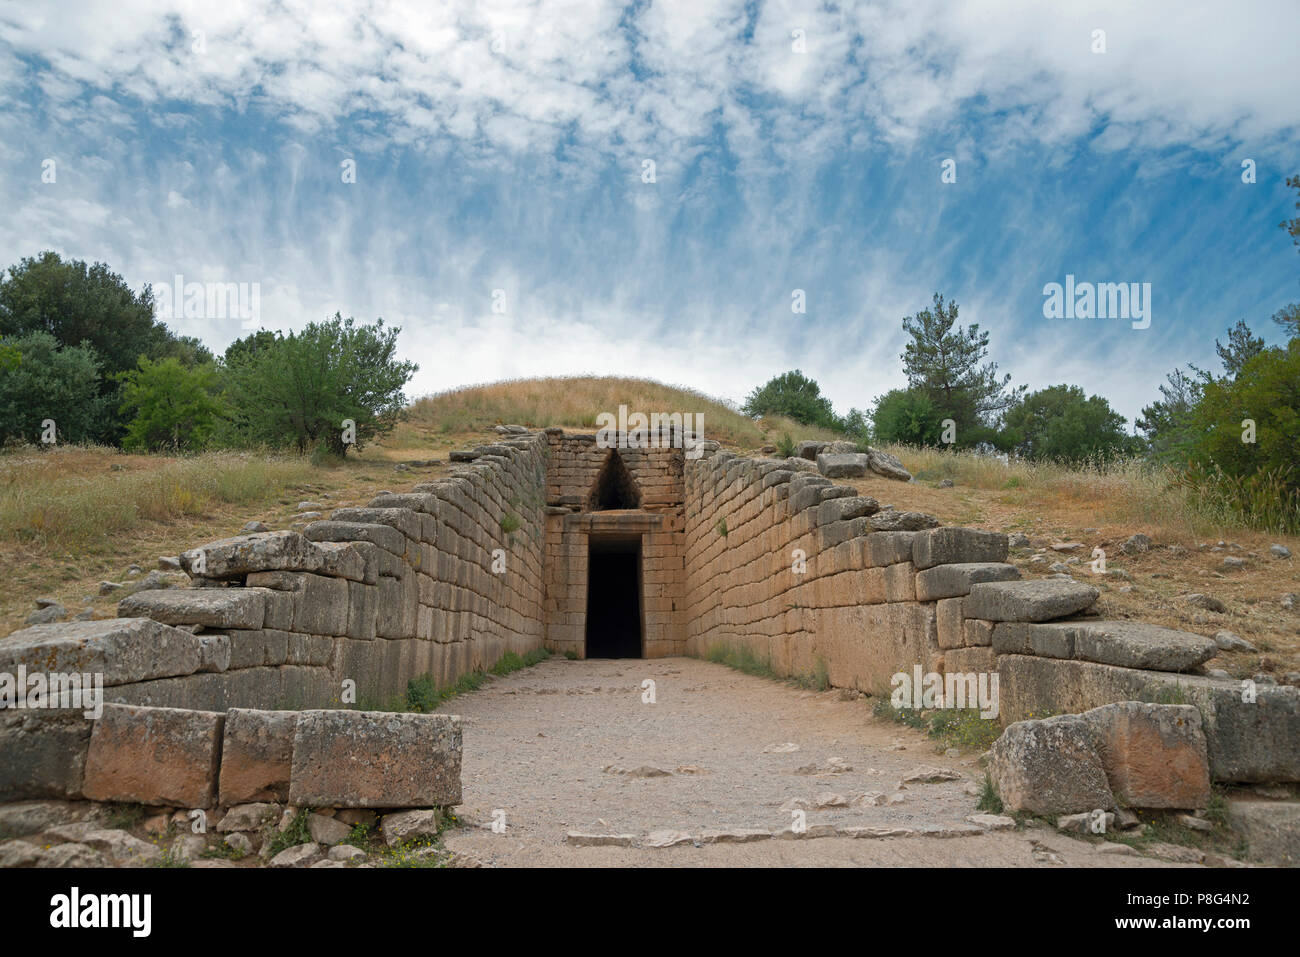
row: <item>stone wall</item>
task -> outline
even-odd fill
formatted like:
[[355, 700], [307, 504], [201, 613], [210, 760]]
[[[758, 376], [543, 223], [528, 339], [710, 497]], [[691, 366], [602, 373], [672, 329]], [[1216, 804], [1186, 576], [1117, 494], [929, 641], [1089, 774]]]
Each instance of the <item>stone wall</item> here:
[[1216, 651], [1212, 639], [1138, 622], [1102, 620], [1091, 612], [1098, 590], [1063, 575], [1025, 582], [1009, 563], [1006, 535], [945, 526], [929, 515], [892, 510], [821, 473], [847, 478], [893, 467], [869, 465], [869, 455], [820, 455], [817, 464], [801, 459], [750, 459], [719, 451], [685, 465], [685, 651], [701, 657], [717, 645], [745, 649], [784, 676], [825, 673], [831, 685], [889, 695], [894, 674], [981, 675], [998, 678], [1000, 719], [1006, 724], [1033, 715], [1084, 711], [1133, 699], [1194, 704], [1201, 710], [1213, 776], [1220, 781], [1300, 781], [1300, 689], [1281, 686], [1244, 687], [1242, 682], [1204, 676], [1203, 665]]
[[[584, 654], [590, 551], [592, 540], [640, 541], [643, 654], [645, 658], [682, 654], [685, 646], [682, 594], [685, 577], [682, 546], [683, 526], [683, 450], [669, 447], [649, 449], [607, 449], [598, 447], [595, 434], [566, 434], [558, 429], [549, 429], [550, 467], [547, 484], [545, 576], [546, 645], [554, 651]], [[604, 470], [613, 467], [626, 471], [624, 486], [630, 508], [601, 509], [594, 499]]]
[[515, 436], [462, 454], [473, 460], [454, 469], [451, 476], [397, 493], [382, 493], [362, 508], [343, 508], [301, 530], [258, 533], [211, 543], [182, 554], [180, 563], [198, 588], [137, 591], [119, 604], [119, 623], [89, 622], [36, 626], [0, 641], [0, 671], [49, 659], [51, 648], [102, 648], [97, 660], [106, 671], [108, 701], [224, 712], [228, 708], [297, 709], [348, 706], [382, 709], [405, 692], [409, 679], [425, 674], [444, 685], [475, 669], [490, 667], [508, 650], [521, 653], [540, 647], [544, 639], [543, 600], [544, 495], [548, 450], [544, 434]]

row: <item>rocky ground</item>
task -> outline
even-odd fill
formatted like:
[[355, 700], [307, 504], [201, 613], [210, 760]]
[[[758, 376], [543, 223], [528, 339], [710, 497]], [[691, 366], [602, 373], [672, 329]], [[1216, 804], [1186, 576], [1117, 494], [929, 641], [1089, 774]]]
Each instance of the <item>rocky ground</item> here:
[[[1107, 836], [1088, 834], [1081, 821], [1010, 818], [979, 806], [985, 774], [979, 750], [949, 748], [911, 727], [873, 715], [873, 699], [846, 690], [813, 691], [694, 659], [572, 661], [555, 657], [453, 698], [440, 709], [463, 718], [463, 802], [450, 818], [433, 809], [392, 812], [289, 808], [266, 802], [210, 812], [197, 835], [193, 811], [38, 800], [0, 806], [0, 867], [128, 866], [243, 867], [631, 866], [1236, 866], [1247, 850], [1240, 837], [1200, 817], [1110, 821]], [[1276, 807], [1290, 806], [1294, 793], [1279, 788], [1246, 797]]]
[[[448, 848], [491, 866], [780, 866], [1149, 866], [1170, 863], [1230, 863], [1227, 858], [1156, 841], [1139, 852], [1123, 843], [1061, 833], [1042, 822], [1022, 822], [978, 811], [983, 774], [978, 753], [936, 752], [935, 741], [910, 728], [872, 716], [872, 700], [847, 691], [814, 692], [693, 659], [576, 661], [554, 658], [444, 705], [464, 721], [462, 826], [443, 835]], [[655, 703], [642, 701], [646, 680], [654, 682]]]

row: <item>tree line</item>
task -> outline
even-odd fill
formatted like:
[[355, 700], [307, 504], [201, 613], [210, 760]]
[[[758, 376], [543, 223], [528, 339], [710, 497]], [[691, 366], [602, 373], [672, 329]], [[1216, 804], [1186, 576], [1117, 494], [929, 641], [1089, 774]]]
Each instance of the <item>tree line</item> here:
[[[1158, 388], [1159, 398], [1143, 408], [1130, 433], [1127, 421], [1102, 397], [1065, 382], [1030, 392], [1025, 385], [1016, 386], [988, 358], [989, 334], [976, 324], [960, 325], [958, 304], [936, 292], [930, 306], [901, 320], [907, 339], [900, 357], [908, 385], [877, 397], [870, 412], [854, 409], [839, 417], [814, 381], [796, 369], [778, 376], [751, 392], [741, 409], [750, 416], [781, 414], [804, 424], [843, 431], [862, 440], [1000, 452], [1033, 461], [1056, 461], [1072, 464], [1138, 455], [1183, 469], [1193, 480], [1250, 483], [1294, 496], [1300, 492], [1300, 303], [1287, 304], [1270, 318], [1287, 336], [1284, 345], [1270, 346], [1242, 319], [1228, 330], [1224, 341], [1214, 340], [1223, 371], [1206, 371], [1193, 365], [1173, 370]], [[1300, 248], [1299, 215], [1280, 224]], [[1287, 186], [1300, 191], [1300, 175], [1287, 179]]]
[[261, 329], [236, 340], [218, 357], [193, 337], [177, 335], [156, 317], [151, 287], [137, 293], [105, 264], [68, 260], [48, 251], [10, 267], [0, 279], [0, 442], [100, 443], [135, 451], [195, 451], [208, 448], [280, 447], [338, 457], [391, 430], [405, 411], [404, 387], [418, 367], [396, 358], [397, 328], [385, 326], [382, 319], [367, 324], [337, 315], [288, 334]]

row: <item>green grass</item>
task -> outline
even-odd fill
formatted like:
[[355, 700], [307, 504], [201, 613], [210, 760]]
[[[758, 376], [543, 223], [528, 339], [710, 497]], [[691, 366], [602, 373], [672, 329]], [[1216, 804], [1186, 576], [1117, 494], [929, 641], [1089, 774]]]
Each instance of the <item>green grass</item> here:
[[715, 526], [715, 528], [719, 535], [725, 538], [728, 534], [728, 528], [725, 516], [718, 520]]
[[893, 721], [924, 732], [936, 742], [939, 750], [955, 747], [964, 751], [987, 751], [1002, 733], [1001, 723], [996, 718], [982, 719], [976, 709], [924, 709], [894, 708], [888, 694], [880, 694], [872, 709], [876, 717]]
[[720, 642], [710, 646], [705, 654], [706, 660], [729, 667], [747, 674], [779, 681], [809, 690], [824, 691], [830, 688], [827, 665], [819, 655], [814, 661], [814, 669], [811, 673], [788, 676], [779, 675], [772, 667], [769, 660], [759, 656], [746, 646]]
[[246, 852], [240, 850], [228, 844], [222, 839], [204, 849], [200, 856], [204, 858], [217, 859], [224, 859], [234, 861], [240, 860], [246, 856]]
[[507, 513], [501, 520], [500, 524], [501, 530], [507, 534], [515, 532], [522, 526], [521, 518], [513, 513]]
[[107, 828], [117, 830], [129, 830], [137, 826], [145, 818], [146, 810], [143, 806], [134, 804], [113, 804], [109, 806], [107, 817]]
[[440, 688], [431, 675], [422, 675], [410, 680], [404, 697], [387, 710], [420, 713], [431, 713], [448, 700], [458, 695], [478, 690], [486, 682], [488, 674], [503, 676], [534, 665], [550, 657], [551, 652], [544, 648], [529, 650], [522, 656], [512, 651], [505, 652], [487, 672], [480, 670], [465, 674], [452, 684]]

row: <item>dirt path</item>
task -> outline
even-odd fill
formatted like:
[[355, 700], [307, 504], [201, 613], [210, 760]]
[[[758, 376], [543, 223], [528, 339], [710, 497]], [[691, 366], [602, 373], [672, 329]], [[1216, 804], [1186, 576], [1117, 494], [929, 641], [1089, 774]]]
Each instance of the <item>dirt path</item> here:
[[[922, 733], [871, 716], [871, 701], [835, 691], [815, 693], [694, 659], [576, 661], [554, 658], [450, 702], [442, 709], [464, 717], [463, 804], [458, 812], [466, 826], [447, 833], [447, 847], [496, 866], [705, 866], [718, 865], [917, 866], [1170, 866], [1147, 858], [1100, 853], [1094, 845], [1044, 828], [987, 832], [966, 822], [975, 809], [982, 772], [973, 756], [945, 758]], [[579, 846], [565, 838], [569, 832], [630, 836], [634, 846]], [[778, 837], [743, 843], [707, 843], [708, 831], [760, 830]], [[957, 780], [903, 784], [901, 780], [924, 766], [957, 772]], [[838, 836], [851, 827], [908, 830], [897, 836]], [[792, 840], [797, 801], [805, 808], [807, 832]], [[675, 832], [675, 846], [649, 847], [660, 832]], [[655, 703], [643, 703], [642, 681], [654, 681]], [[496, 834], [489, 827], [497, 810], [504, 811], [505, 831]], [[850, 802], [846, 807], [818, 807], [829, 800]]]

